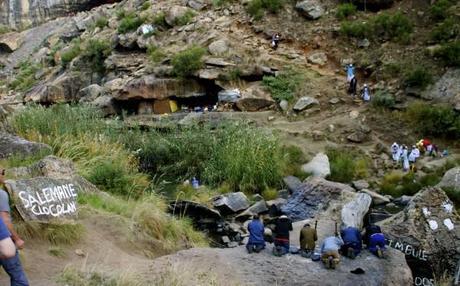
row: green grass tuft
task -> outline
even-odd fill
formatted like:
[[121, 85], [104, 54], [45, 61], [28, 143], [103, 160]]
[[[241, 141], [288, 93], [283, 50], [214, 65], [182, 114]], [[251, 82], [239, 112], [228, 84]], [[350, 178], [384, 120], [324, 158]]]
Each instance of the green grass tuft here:
[[343, 20], [353, 15], [357, 12], [357, 9], [355, 5], [351, 3], [342, 3], [344, 4], [339, 4], [337, 7], [336, 16], [338, 19]]
[[296, 93], [299, 89], [304, 78], [300, 72], [290, 69], [283, 72], [276, 76], [263, 76], [263, 85], [270, 91], [272, 98], [278, 101], [285, 100], [290, 101], [294, 99]]
[[8, 87], [16, 91], [21, 91], [23, 92], [28, 90], [36, 84], [37, 80], [34, 75], [42, 68], [40, 64], [33, 64], [27, 61], [25, 61], [19, 64], [19, 70], [14, 80], [9, 83]]
[[348, 183], [354, 180], [359, 179], [363, 179], [369, 176], [369, 167], [367, 163], [369, 159], [363, 155], [357, 152], [345, 149], [341, 149], [329, 148], [326, 152], [330, 162], [331, 174], [328, 178], [330, 180], [339, 182]]
[[186, 77], [191, 76], [195, 72], [203, 67], [204, 65], [202, 58], [205, 55], [206, 51], [203, 47], [194, 46], [185, 50], [174, 55], [171, 61], [173, 68], [173, 74], [179, 77]]

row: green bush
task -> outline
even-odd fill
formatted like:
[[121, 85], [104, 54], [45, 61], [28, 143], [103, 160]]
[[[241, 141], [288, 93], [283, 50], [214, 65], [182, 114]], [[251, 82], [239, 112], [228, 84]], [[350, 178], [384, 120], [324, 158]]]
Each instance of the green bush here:
[[149, 59], [154, 63], [158, 63], [162, 61], [166, 56], [166, 54], [159, 48], [155, 46], [149, 46], [147, 50], [147, 54], [149, 55]]
[[328, 178], [333, 181], [348, 183], [356, 179], [360, 179], [365, 178], [369, 176], [369, 168], [367, 162], [369, 159], [360, 153], [344, 149], [330, 148], [325, 150], [330, 162], [331, 174]]
[[382, 13], [373, 17], [366, 23], [357, 21], [351, 22], [346, 22], [342, 23], [340, 33], [348, 37], [365, 38], [388, 38], [391, 40], [406, 40], [411, 32], [412, 33], [413, 28], [410, 19], [405, 16], [402, 13], [398, 12], [394, 14]]
[[0, 35], [10, 32], [11, 30], [8, 26], [2, 25], [0, 25]]
[[154, 17], [153, 20], [153, 24], [157, 26], [166, 27], [168, 26], [166, 22], [165, 17], [166, 17], [164, 12], [163, 11], [159, 11]]
[[448, 9], [455, 3], [454, 1], [446, 0], [437, 0], [430, 8], [430, 13], [432, 17], [436, 20], [442, 20], [448, 17], [449, 16]]
[[442, 136], [455, 139], [460, 137], [460, 115], [453, 110], [451, 106], [445, 105], [436, 105], [420, 102], [415, 102], [409, 106], [406, 112], [406, 116], [411, 124], [421, 133], [425, 135]]
[[398, 77], [401, 75], [403, 69], [403, 65], [401, 63], [391, 62], [390, 63], [384, 64], [382, 69], [383, 77], [386, 79], [390, 79]]
[[351, 3], [342, 3], [344, 4], [339, 4], [337, 7], [336, 16], [338, 19], [343, 20], [355, 14], [357, 10], [356, 6]]
[[304, 78], [299, 72], [294, 70], [289, 69], [276, 76], [264, 76], [262, 82], [265, 88], [267, 88], [271, 94], [272, 98], [278, 101], [284, 100], [291, 101], [294, 97], [300, 86]]
[[134, 13], [127, 13], [129, 14], [124, 14], [124, 15], [119, 24], [118, 29], [118, 33], [123, 34], [132, 31], [136, 30], [139, 27], [144, 23], [144, 19], [138, 16]]
[[234, 3], [236, 1], [234, 0], [213, 0], [213, 6], [218, 7], [219, 7], [230, 4], [230, 3]]
[[186, 11], [186, 12], [183, 16], [179, 17], [175, 20], [175, 25], [179, 26], [183, 26], [189, 24], [193, 19], [196, 14], [190, 9]]
[[97, 18], [95, 22], [95, 26], [100, 28], [101, 29], [105, 28], [108, 24], [108, 20], [107, 17], [102, 17], [104, 16]]
[[69, 63], [81, 53], [81, 44], [79, 39], [72, 41], [72, 44], [69, 49], [65, 50], [61, 55], [61, 62], [62, 66], [67, 67]]
[[346, 21], [341, 24], [340, 33], [345, 36], [349, 37], [360, 38], [370, 38], [373, 32], [370, 24], [356, 21], [352, 22]]
[[446, 193], [449, 198], [454, 204], [457, 210], [460, 208], [460, 192], [459, 190], [454, 188], [455, 187], [446, 187], [442, 189], [446, 192]]
[[105, 72], [104, 60], [111, 54], [112, 48], [108, 42], [100, 40], [94, 39], [90, 39], [86, 44], [84, 49], [81, 54], [83, 60], [87, 62], [92, 71], [97, 72], [101, 74]]
[[265, 201], [268, 201], [273, 200], [278, 198], [278, 191], [275, 189], [267, 189], [263, 191], [262, 192], [261, 194]]
[[452, 17], [445, 19], [443, 22], [433, 29], [431, 33], [431, 37], [434, 41], [439, 42], [446, 42], [451, 39], [456, 38], [459, 34], [460, 36], [460, 26], [457, 19], [456, 20]]
[[395, 98], [390, 94], [386, 91], [382, 90], [378, 90], [373, 97], [371, 102], [373, 107], [380, 108], [393, 108], [395, 104]]
[[11, 89], [18, 91], [24, 91], [22, 92], [29, 90], [37, 81], [36, 77], [35, 79], [35, 75], [42, 67], [38, 64], [33, 64], [27, 61], [25, 61], [19, 64], [19, 70], [15, 77], [15, 79], [9, 83], [8, 87]]
[[132, 181], [130, 180], [129, 176], [125, 174], [125, 170], [123, 170], [123, 166], [117, 164], [117, 162], [106, 161], [104, 162], [99, 162], [97, 166], [91, 170], [88, 176], [88, 180], [95, 185], [101, 190], [114, 193], [114, 194], [123, 195], [130, 192], [131, 186]]
[[148, 10], [151, 6], [151, 4], [148, 0], [144, 2], [141, 7], [141, 10]]
[[180, 77], [186, 77], [192, 75], [196, 71], [202, 68], [204, 64], [201, 58], [205, 55], [206, 51], [205, 49], [197, 46], [194, 46], [177, 54], [173, 57], [171, 61], [173, 68], [173, 74]]
[[417, 66], [407, 71], [404, 77], [404, 84], [409, 87], [418, 87], [423, 89], [433, 82], [433, 76], [430, 71], [425, 67], [421, 66]]
[[460, 66], [460, 40], [455, 40], [457, 41], [452, 42], [442, 45], [439, 49], [435, 51], [434, 55], [442, 59], [445, 65], [450, 66]]
[[283, 4], [281, 0], [252, 0], [248, 3], [247, 7], [247, 11], [254, 19], [259, 20], [263, 17], [265, 9], [272, 13], [278, 13], [278, 11], [282, 8]]
[[405, 174], [399, 171], [395, 171], [388, 174], [386, 174], [380, 183], [380, 192], [384, 194], [390, 195], [394, 197], [399, 197], [403, 195], [413, 195], [417, 192], [422, 188], [421, 184], [415, 180], [415, 176], [413, 173], [409, 173]]

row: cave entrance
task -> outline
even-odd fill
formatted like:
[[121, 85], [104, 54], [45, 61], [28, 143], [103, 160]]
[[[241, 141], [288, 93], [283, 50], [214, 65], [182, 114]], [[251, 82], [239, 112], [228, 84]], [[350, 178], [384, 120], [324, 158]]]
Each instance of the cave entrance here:
[[82, 8], [85, 10], [90, 10], [96, 7], [107, 4], [111, 4], [120, 2], [123, 0], [91, 0]]

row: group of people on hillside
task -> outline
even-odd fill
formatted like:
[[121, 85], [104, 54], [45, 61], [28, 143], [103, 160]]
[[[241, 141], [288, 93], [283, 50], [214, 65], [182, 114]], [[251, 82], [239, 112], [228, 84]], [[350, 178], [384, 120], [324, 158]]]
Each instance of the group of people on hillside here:
[[[334, 236], [326, 237], [322, 243], [320, 249], [320, 255], [315, 254], [316, 242], [318, 240], [317, 231], [317, 222], [313, 228], [308, 222], [303, 227], [300, 232], [299, 242], [300, 244], [300, 253], [303, 257], [310, 258], [317, 260], [321, 259], [327, 268], [334, 269], [340, 261], [340, 255], [344, 255], [353, 259], [361, 252], [364, 243], [371, 252], [379, 257], [383, 257], [383, 252], [386, 248], [385, 243], [385, 238], [379, 226], [375, 225], [371, 225], [367, 226], [363, 234], [356, 227], [347, 227], [341, 230], [340, 237], [337, 231]], [[289, 232], [293, 230], [291, 221], [287, 216], [283, 215], [277, 219], [274, 231], [274, 241], [273, 254], [277, 256], [281, 256], [290, 252], [290, 241]], [[266, 248], [266, 230], [263, 223], [258, 215], [255, 215], [252, 220], [248, 225], [249, 237], [246, 247], [249, 253], [257, 253]]]
[[[357, 83], [358, 85], [357, 79], [355, 75], [355, 69], [353, 65], [354, 64], [348, 64], [346, 67], [347, 77], [347, 81], [349, 84], [348, 93], [352, 95], [353, 99], [356, 96], [357, 92]], [[361, 91], [361, 99], [366, 102], [369, 102], [371, 99], [371, 94], [369, 86], [365, 83], [362, 90]]]
[[[407, 146], [403, 144], [399, 144], [395, 141], [391, 146], [391, 152], [393, 161], [397, 163], [397, 166], [401, 164], [404, 171], [416, 171], [415, 164], [418, 158], [422, 155], [432, 156], [434, 157], [438, 156], [439, 152], [437, 145], [433, 144], [429, 139], [422, 139], [414, 145], [412, 145], [410, 151]], [[447, 154], [447, 150], [445, 150], [439, 155], [444, 156], [448, 155]]]

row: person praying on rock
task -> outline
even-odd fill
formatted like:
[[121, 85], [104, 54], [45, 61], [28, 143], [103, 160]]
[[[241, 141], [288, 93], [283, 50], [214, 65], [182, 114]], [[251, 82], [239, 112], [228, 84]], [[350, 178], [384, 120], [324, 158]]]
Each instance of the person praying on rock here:
[[352, 95], [353, 98], [356, 94], [357, 86], [357, 80], [355, 76], [353, 76], [352, 79], [351, 79], [349, 84], [348, 93]]
[[264, 231], [264, 226], [260, 219], [258, 215], [254, 215], [252, 221], [248, 224], [249, 238], [248, 242], [246, 246], [248, 253], [259, 252], [265, 248]]
[[316, 226], [315, 224], [315, 228], [312, 228], [309, 223], [306, 223], [300, 232], [300, 241], [301, 255], [305, 257], [309, 258], [313, 252], [315, 248], [315, 243], [318, 239], [317, 235]]
[[347, 82], [351, 82], [351, 80], [355, 77], [354, 72], [354, 67], [352, 63], [351, 63], [346, 66], [347, 74]]
[[418, 148], [414, 145], [413, 147], [412, 145], [412, 149], [410, 153], [408, 158], [410, 163], [413, 164], [416, 162], [417, 158], [421, 157], [420, 156], [420, 152]]
[[272, 49], [276, 50], [278, 47], [278, 46], [280, 39], [280, 34], [278, 33], [276, 33], [272, 35], [272, 39], [271, 44]]
[[408, 150], [406, 145], [403, 145], [402, 155], [401, 155], [403, 167], [403, 171], [408, 171], [410, 167], [409, 161], [408, 158]]
[[395, 142], [394, 142], [391, 147], [391, 149], [392, 157], [395, 162], [399, 162], [400, 158], [400, 156], [399, 145]]
[[344, 244], [341, 248], [341, 252], [346, 256], [353, 259], [361, 252], [362, 246], [362, 240], [360, 231], [357, 228], [353, 227], [349, 227], [342, 229], [341, 234]]
[[383, 258], [383, 254], [386, 249], [385, 242], [385, 237], [381, 230], [380, 226], [371, 224], [373, 225], [371, 225], [367, 226], [363, 240], [370, 252], [379, 257], [379, 258]]
[[289, 253], [290, 246], [289, 233], [289, 232], [293, 230], [292, 223], [290, 219], [285, 215], [281, 215], [277, 220], [274, 232], [275, 232], [275, 236], [273, 252], [274, 255], [279, 256]]
[[344, 244], [343, 240], [339, 237], [338, 237], [336, 233], [336, 236], [330, 236], [324, 239], [321, 246], [321, 258], [326, 268], [331, 269], [335, 269], [337, 265], [338, 265], [340, 261], [340, 257], [339, 250], [343, 245]]
[[363, 101], [368, 102], [370, 101], [370, 91], [368, 86], [366, 85], [368, 84], [364, 84], [364, 86], [362, 92], [362, 97]]

